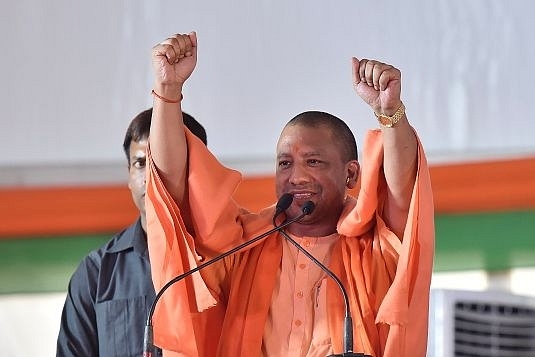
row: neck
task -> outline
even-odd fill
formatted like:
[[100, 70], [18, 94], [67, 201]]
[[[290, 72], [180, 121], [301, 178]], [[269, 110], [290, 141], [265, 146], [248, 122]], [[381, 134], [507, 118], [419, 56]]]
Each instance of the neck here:
[[287, 229], [289, 233], [295, 236], [302, 237], [321, 237], [328, 236], [332, 234], [337, 232], [336, 225], [328, 224], [323, 225], [315, 224], [309, 224], [296, 222], [290, 225]]

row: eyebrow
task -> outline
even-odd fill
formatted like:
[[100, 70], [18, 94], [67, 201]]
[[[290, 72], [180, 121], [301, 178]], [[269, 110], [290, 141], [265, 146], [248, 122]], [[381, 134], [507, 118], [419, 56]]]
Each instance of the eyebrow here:
[[145, 152], [139, 153], [141, 152], [138, 152], [134, 153], [131, 157], [131, 159], [146, 159], [146, 154]]
[[[302, 155], [303, 157], [308, 158], [313, 157], [320, 156], [323, 154], [319, 151], [309, 151], [311, 152], [307, 152]], [[290, 157], [293, 155], [286, 153], [281, 153], [277, 155], [277, 159], [283, 158], [286, 157]]]

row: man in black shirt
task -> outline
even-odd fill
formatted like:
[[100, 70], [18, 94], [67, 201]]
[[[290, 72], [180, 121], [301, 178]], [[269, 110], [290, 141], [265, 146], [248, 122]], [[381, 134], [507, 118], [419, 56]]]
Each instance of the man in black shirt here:
[[[152, 114], [152, 108], [139, 113], [131, 122], [125, 136], [123, 147], [128, 162], [129, 176], [128, 185], [134, 202], [140, 213], [140, 217], [130, 226], [115, 236], [106, 244], [90, 253], [83, 259], [71, 278], [62, 314], [59, 334], [57, 342], [56, 357], [73, 356], [110, 356], [141, 356], [143, 348], [143, 331], [147, 315], [151, 305], [155, 298], [155, 292], [152, 282], [146, 238], [145, 195], [145, 170], [146, 152]], [[206, 144], [206, 132], [202, 125], [189, 115], [183, 112], [185, 126]]]

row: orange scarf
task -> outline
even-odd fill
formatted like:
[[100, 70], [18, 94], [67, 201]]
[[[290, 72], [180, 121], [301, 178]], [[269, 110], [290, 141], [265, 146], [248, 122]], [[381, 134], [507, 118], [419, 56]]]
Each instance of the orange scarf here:
[[[382, 204], [385, 185], [382, 169], [382, 137], [379, 129], [368, 133], [364, 148], [365, 165], [362, 172], [361, 187], [357, 200], [348, 200], [337, 229], [341, 237], [332, 254], [330, 267], [342, 281], [349, 295], [354, 328], [354, 350], [378, 357], [402, 357], [425, 356], [427, 337], [428, 305], [434, 246], [434, 234], [432, 192], [426, 160], [420, 144], [418, 151], [418, 171], [411, 202], [407, 224], [401, 240], [387, 229], [377, 210]], [[165, 355], [188, 356], [216, 356], [214, 346], [219, 342], [218, 356], [255, 356], [260, 354], [264, 326], [282, 252], [280, 240], [269, 237], [245, 252], [210, 267], [175, 285], [166, 292], [159, 304], [154, 317], [155, 344], [169, 351]], [[169, 195], [158, 176], [149, 152], [146, 203], [149, 249], [153, 280], [156, 289], [160, 289], [168, 280], [201, 264], [199, 254], [211, 256], [223, 252], [271, 228], [272, 206], [258, 214], [243, 213], [234, 203], [232, 195], [240, 180], [239, 174], [222, 166], [200, 141], [187, 131], [189, 151], [188, 191], [196, 241], [186, 231], [178, 207]], [[342, 321], [344, 316], [343, 301], [337, 285], [328, 282], [328, 317], [333, 349], [337, 353], [342, 352]], [[222, 289], [217, 278], [227, 273], [231, 268], [230, 288]], [[219, 301], [221, 294], [225, 295], [224, 301]]]

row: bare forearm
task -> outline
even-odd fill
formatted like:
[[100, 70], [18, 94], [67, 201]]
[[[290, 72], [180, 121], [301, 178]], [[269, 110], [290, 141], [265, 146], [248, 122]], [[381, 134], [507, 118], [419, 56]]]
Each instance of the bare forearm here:
[[406, 224], [406, 220], [416, 176], [417, 164], [417, 142], [415, 134], [405, 115], [393, 128], [383, 128], [384, 148], [384, 173], [388, 188], [388, 196], [385, 208], [385, 216], [392, 230], [397, 234], [401, 234]]
[[[187, 145], [184, 132], [184, 128], [180, 101], [177, 103], [169, 103], [155, 96], [153, 107], [153, 115], [150, 132], [150, 144], [152, 157], [157, 168], [160, 176], [165, 186], [176, 202], [182, 202], [184, 195], [187, 170]], [[181, 88], [167, 88], [159, 84], [155, 84], [154, 89], [157, 94], [165, 98], [180, 98]]]
[[413, 188], [415, 182], [417, 166], [417, 138], [407, 119], [401, 99], [401, 72], [391, 65], [372, 60], [353, 58], [353, 77], [354, 87], [357, 93], [372, 109], [376, 114], [382, 126], [384, 145], [384, 154], [383, 165], [387, 186], [387, 198], [383, 213], [383, 217], [394, 233], [401, 237], [405, 227]]
[[185, 82], [189, 77], [195, 67], [197, 54], [196, 47], [196, 34], [193, 32], [189, 34], [175, 34], [152, 48], [152, 59], [154, 74], [154, 80], [153, 93], [154, 97], [153, 114], [150, 132], [150, 146], [151, 154], [160, 176], [166, 188], [178, 204], [183, 203], [187, 187], [186, 183], [187, 169], [187, 159], [188, 155], [181, 107], [182, 89]]

